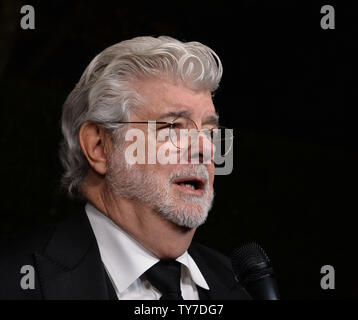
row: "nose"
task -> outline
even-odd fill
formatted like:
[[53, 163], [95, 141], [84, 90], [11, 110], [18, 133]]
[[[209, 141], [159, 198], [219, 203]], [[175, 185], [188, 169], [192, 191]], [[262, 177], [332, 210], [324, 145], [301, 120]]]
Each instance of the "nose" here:
[[204, 164], [210, 164], [214, 163], [215, 146], [212, 141], [208, 137], [208, 136], [201, 131], [196, 130], [189, 134], [190, 140], [188, 146], [188, 162], [193, 164], [197, 163]]

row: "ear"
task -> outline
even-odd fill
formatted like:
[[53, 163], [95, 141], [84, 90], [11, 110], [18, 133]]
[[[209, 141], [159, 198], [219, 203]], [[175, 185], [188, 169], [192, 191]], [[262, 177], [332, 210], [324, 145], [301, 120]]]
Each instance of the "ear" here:
[[81, 127], [79, 131], [78, 137], [82, 152], [95, 172], [102, 175], [105, 175], [107, 170], [107, 159], [106, 155], [110, 150], [108, 135], [104, 131], [104, 129], [97, 124], [92, 122], [85, 122]]

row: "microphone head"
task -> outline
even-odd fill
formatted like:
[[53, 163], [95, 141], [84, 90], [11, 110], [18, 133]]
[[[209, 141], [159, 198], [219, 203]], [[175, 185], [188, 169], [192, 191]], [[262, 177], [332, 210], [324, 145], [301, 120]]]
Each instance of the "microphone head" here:
[[260, 279], [266, 276], [273, 276], [273, 269], [271, 266], [270, 260], [266, 253], [258, 244], [253, 242], [246, 244], [239, 248], [233, 251], [231, 258], [232, 265], [236, 280], [244, 286], [249, 283]]

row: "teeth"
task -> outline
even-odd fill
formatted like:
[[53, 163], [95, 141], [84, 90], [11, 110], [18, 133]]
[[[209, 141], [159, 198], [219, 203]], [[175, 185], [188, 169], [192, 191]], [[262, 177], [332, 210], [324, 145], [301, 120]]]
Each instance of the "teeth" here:
[[179, 184], [184, 186], [188, 188], [192, 188], [190, 189], [195, 190], [195, 188], [192, 184], [184, 183], [179, 183]]

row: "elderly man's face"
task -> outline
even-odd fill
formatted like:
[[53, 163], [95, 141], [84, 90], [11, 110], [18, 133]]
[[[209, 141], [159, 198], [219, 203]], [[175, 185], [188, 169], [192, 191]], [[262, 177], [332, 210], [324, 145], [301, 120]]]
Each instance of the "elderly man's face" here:
[[[113, 154], [109, 160], [108, 172], [106, 178], [108, 184], [116, 195], [148, 206], [168, 220], [178, 225], [191, 228], [197, 227], [204, 222], [211, 207], [213, 199], [214, 166], [213, 162], [197, 164], [191, 163], [190, 155], [187, 159], [190, 163], [164, 164], [127, 164], [125, 157], [125, 149], [131, 142], [126, 142], [114, 150]], [[145, 103], [136, 113], [131, 115], [130, 121], [146, 121], [153, 120], [170, 122], [178, 115], [185, 115], [194, 121], [199, 129], [215, 126], [216, 115], [210, 92], [199, 92], [193, 91], [181, 85], [176, 85], [167, 81], [157, 79], [155, 80], [147, 80], [136, 83], [137, 90], [144, 99]], [[146, 124], [129, 124], [127, 128], [139, 128], [148, 136]], [[179, 158], [180, 151], [173, 146], [170, 151], [178, 154], [178, 160], [183, 160]], [[201, 142], [198, 155], [203, 152], [203, 145]], [[161, 144], [157, 143], [157, 151]], [[197, 157], [191, 155], [192, 159]]]

